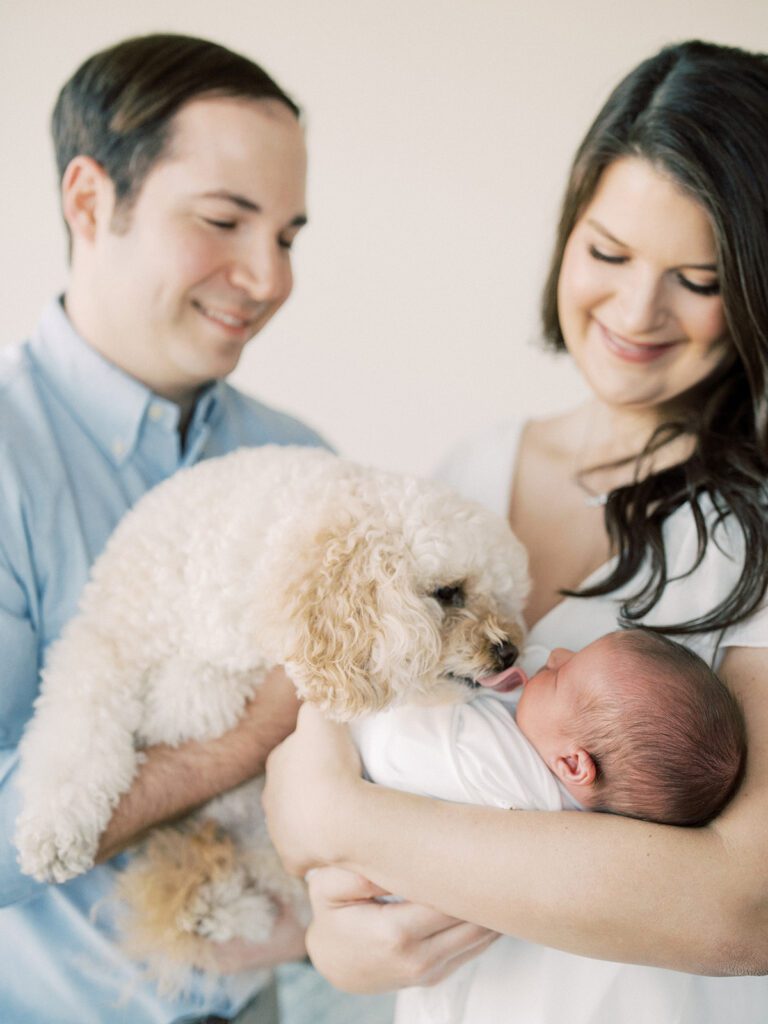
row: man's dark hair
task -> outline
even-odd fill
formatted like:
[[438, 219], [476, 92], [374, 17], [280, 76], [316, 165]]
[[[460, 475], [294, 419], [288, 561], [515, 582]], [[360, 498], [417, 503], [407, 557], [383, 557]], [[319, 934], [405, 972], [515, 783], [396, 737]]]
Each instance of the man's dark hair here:
[[84, 62], [62, 88], [52, 114], [52, 131], [60, 181], [73, 157], [85, 154], [99, 163], [114, 183], [117, 207], [124, 213], [129, 210], [150, 170], [167, 150], [171, 137], [173, 119], [183, 105], [200, 96], [220, 96], [278, 100], [299, 117], [300, 109], [263, 69], [247, 58], [211, 41], [174, 34], [157, 34], [128, 39], [94, 55]]

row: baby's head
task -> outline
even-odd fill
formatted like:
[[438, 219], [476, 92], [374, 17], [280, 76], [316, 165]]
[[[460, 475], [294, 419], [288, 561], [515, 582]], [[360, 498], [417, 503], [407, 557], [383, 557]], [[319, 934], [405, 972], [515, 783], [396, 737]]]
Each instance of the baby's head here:
[[650, 631], [635, 629], [610, 633], [576, 653], [560, 649], [553, 651], [544, 667], [526, 682], [515, 713], [520, 729], [571, 794], [586, 807], [670, 824], [703, 825], [721, 811], [738, 788], [746, 758], [746, 732], [742, 713], [736, 699], [703, 660], [683, 646]]

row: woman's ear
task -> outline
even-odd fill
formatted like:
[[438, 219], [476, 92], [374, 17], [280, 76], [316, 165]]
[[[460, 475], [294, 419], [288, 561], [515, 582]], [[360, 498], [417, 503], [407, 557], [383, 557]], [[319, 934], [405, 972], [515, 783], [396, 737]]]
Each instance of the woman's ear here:
[[99, 163], [92, 158], [84, 155], [78, 155], [70, 161], [63, 175], [61, 186], [62, 212], [74, 240], [93, 242], [99, 221], [111, 217], [114, 204], [114, 187], [111, 180]]
[[586, 791], [594, 784], [597, 774], [595, 762], [590, 754], [583, 748], [577, 748], [571, 752], [559, 756], [554, 760], [553, 771], [560, 781], [570, 789], [574, 787]]

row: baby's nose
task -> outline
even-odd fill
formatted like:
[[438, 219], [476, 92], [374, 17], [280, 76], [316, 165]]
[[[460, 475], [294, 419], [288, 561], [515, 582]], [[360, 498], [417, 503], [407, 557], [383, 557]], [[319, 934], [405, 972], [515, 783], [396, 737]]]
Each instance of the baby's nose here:
[[551, 652], [547, 660], [546, 664], [548, 668], [556, 670], [568, 661], [573, 656], [573, 652], [564, 648], [554, 648]]

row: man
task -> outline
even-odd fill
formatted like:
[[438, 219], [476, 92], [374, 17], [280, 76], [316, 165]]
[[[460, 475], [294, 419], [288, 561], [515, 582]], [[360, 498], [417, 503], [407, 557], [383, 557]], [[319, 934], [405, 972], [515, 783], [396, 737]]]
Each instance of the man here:
[[153, 824], [181, 814], [260, 771], [268, 751], [293, 728], [297, 707], [292, 685], [281, 672], [272, 673], [236, 728], [216, 741], [173, 749], [153, 748], [103, 836], [98, 867], [62, 886], [43, 886], [19, 873], [11, 840], [19, 804], [14, 782], [19, 738], [30, 716], [46, 649], [74, 613], [88, 570], [122, 515], [142, 494], [178, 469], [244, 445], [324, 442], [304, 425], [237, 392], [224, 382], [247, 344], [287, 299], [292, 288], [290, 245], [305, 221], [305, 148], [296, 106], [259, 67], [217, 45], [180, 36], [150, 36], [124, 42], [89, 59], [63, 88], [54, 111], [53, 128], [72, 260], [66, 294], [46, 308], [33, 338], [0, 354], [0, 653], [5, 667], [0, 695], [0, 958], [0, 1019], [9, 1024], [134, 1024], [211, 1019], [274, 1020], [273, 991], [254, 996], [254, 967], [304, 955], [299, 927], [285, 920], [267, 949], [232, 943], [221, 954], [222, 978], [182, 997], [164, 999], [118, 946], [110, 900], [116, 868], [109, 860]]

